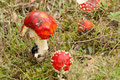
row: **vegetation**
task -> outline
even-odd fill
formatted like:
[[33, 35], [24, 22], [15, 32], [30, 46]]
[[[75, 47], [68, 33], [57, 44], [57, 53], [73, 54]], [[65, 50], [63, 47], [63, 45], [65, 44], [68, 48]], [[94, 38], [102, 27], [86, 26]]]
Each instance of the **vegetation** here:
[[[57, 80], [57, 74], [52, 67], [50, 61], [52, 54], [53, 53], [58, 50], [64, 50], [68, 52], [70, 52], [73, 57], [74, 61], [69, 72], [65, 75], [68, 77], [68, 80], [119, 80], [120, 78], [120, 23], [120, 0], [111, 0], [110, 4], [108, 6], [107, 0], [103, 1], [103, 6], [101, 6], [98, 10], [94, 11], [82, 11], [74, 0], [70, 0], [66, 2], [64, 1], [66, 0], [0, 0], [0, 79], [3, 80]], [[20, 37], [19, 33], [23, 23], [23, 21], [26, 15], [33, 10], [41, 10], [53, 16], [56, 21], [58, 26], [55, 34], [52, 38], [48, 39], [49, 49], [49, 55], [47, 55], [45, 61], [41, 62], [43, 63], [38, 63], [33, 57], [31, 50], [34, 45], [34, 43], [32, 39], [30, 39], [28, 35], [25, 35], [25, 37]], [[85, 32], [84, 32], [80, 35], [78, 32], [78, 25], [79, 21], [84, 19], [88, 19], [94, 23], [93, 29], [89, 31]]]

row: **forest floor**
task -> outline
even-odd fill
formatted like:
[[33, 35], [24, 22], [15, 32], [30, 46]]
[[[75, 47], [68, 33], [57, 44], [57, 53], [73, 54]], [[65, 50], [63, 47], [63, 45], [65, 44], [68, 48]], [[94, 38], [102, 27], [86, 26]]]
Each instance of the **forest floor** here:
[[[70, 53], [73, 58], [73, 63], [71, 66], [69, 73], [66, 74], [68, 80], [120, 80], [120, 0], [111, 0], [110, 4], [108, 5], [109, 0], [107, 0], [103, 1], [103, 5], [98, 9], [94, 11], [82, 11], [79, 7], [78, 3], [72, 0], [67, 1], [63, 0], [8, 0], [0, 0], [0, 80], [57, 80], [57, 73], [53, 68], [50, 62], [51, 57], [54, 52], [60, 50], [65, 50], [65, 51]], [[46, 58], [42, 63], [38, 63], [33, 57], [31, 50], [32, 49], [34, 45], [34, 41], [26, 35], [24, 37], [20, 37], [20, 31], [24, 21], [24, 19], [32, 10], [40, 10], [45, 12], [54, 17], [55, 20], [57, 24], [57, 29], [54, 36], [49, 39], [48, 40], [49, 50], [49, 54]], [[82, 32], [82, 34], [78, 34], [78, 24], [81, 20], [85, 20], [86, 19], [92, 21], [94, 25], [92, 30], [86, 32]]]

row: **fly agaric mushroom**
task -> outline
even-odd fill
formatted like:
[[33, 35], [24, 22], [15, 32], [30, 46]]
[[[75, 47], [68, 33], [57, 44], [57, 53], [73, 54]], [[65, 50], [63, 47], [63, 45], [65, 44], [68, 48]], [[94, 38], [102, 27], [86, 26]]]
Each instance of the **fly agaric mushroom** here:
[[47, 39], [53, 36], [55, 31], [56, 31], [57, 25], [53, 17], [48, 15], [48, 14], [42, 11], [40, 11], [36, 10], [38, 11], [33, 11], [28, 14], [24, 20], [24, 23], [21, 29], [20, 34], [22, 36], [24, 36], [26, 32], [28, 32], [30, 36], [34, 41], [38, 48], [38, 53], [34, 53], [36, 54], [34, 55], [37, 59], [39, 56], [43, 56], [48, 49]]
[[87, 20], [84, 20], [80, 21], [80, 22], [78, 26], [78, 32], [81, 33], [82, 31], [86, 31], [90, 30], [93, 26], [93, 23], [91, 21]]
[[99, 4], [100, 0], [77, 0], [77, 1], [79, 4], [80, 9], [82, 9], [84, 11], [89, 11], [97, 9], [99, 7], [97, 5]]
[[54, 69], [59, 72], [60, 72], [62, 68], [63, 71], [68, 71], [72, 63], [72, 58], [69, 53], [61, 50], [62, 51], [58, 50], [60, 51], [56, 51], [53, 56], [51, 60], [51, 63]]

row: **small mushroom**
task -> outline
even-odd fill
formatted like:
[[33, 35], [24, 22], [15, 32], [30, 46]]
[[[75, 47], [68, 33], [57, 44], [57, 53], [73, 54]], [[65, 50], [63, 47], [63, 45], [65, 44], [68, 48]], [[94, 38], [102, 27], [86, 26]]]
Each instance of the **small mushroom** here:
[[89, 31], [91, 28], [92, 30], [93, 24], [90, 20], [83, 20], [81, 21], [80, 22], [78, 26], [78, 32], [80, 33], [84, 31]]
[[60, 80], [64, 80], [63, 77], [64, 75], [65, 77], [64, 73], [69, 71], [70, 67], [71, 66], [73, 61], [72, 58], [69, 53], [62, 50], [58, 50], [60, 51], [56, 51], [51, 59], [51, 63], [53, 67], [55, 70], [56, 71], [59, 73], [58, 77]]
[[98, 9], [98, 5], [100, 1], [101, 0], [77, 0], [77, 1], [79, 4], [80, 9], [82, 9], [84, 11], [89, 11]]
[[60, 70], [61, 72], [61, 68], [63, 71], [68, 71], [72, 63], [72, 58], [69, 53], [61, 50], [57, 51], [56, 51], [53, 56], [51, 60], [51, 63], [54, 69], [59, 72]]
[[26, 32], [28, 32], [30, 37], [33, 39], [38, 48], [38, 52], [33, 55], [37, 58], [40, 56], [43, 56], [46, 52], [48, 49], [47, 39], [53, 36], [56, 31], [57, 25], [53, 17], [48, 15], [48, 14], [42, 11], [40, 11], [36, 10], [38, 11], [33, 11], [28, 14], [24, 20], [24, 23], [21, 29], [20, 34], [22, 36], [24, 36]]

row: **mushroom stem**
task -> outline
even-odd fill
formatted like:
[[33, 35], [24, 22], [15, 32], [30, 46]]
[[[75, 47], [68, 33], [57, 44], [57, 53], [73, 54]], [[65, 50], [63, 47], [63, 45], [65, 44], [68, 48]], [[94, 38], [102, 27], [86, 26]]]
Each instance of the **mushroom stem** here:
[[46, 51], [47, 53], [48, 47], [47, 40], [45, 40], [35, 39], [35, 41], [34, 39], [35, 43], [38, 47], [38, 53], [35, 53], [35, 56], [37, 59], [38, 55], [44, 56], [42, 55], [45, 55]]
[[20, 36], [24, 36], [28, 29], [28, 27], [27, 27], [23, 24], [20, 32]]
[[63, 78], [63, 74], [61, 73], [59, 74], [58, 75], [58, 79], [61, 80], [67, 80]]
[[31, 29], [29, 29], [29, 34], [30, 36], [34, 41], [38, 48], [38, 53], [34, 53], [36, 54], [34, 55], [37, 59], [39, 54], [41, 56], [45, 55], [45, 52], [47, 52], [48, 48], [47, 40], [41, 40], [39, 36], [35, 33], [36, 32]]

